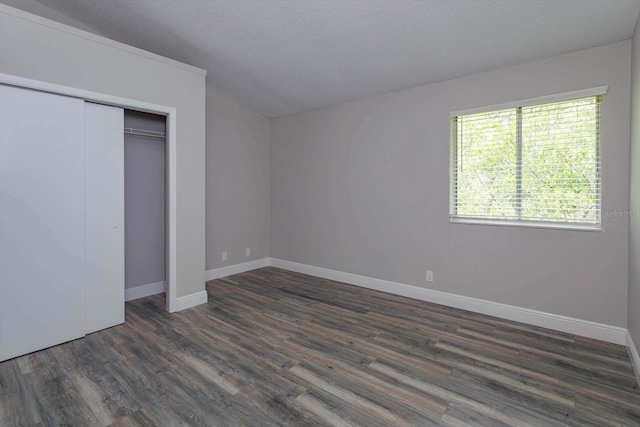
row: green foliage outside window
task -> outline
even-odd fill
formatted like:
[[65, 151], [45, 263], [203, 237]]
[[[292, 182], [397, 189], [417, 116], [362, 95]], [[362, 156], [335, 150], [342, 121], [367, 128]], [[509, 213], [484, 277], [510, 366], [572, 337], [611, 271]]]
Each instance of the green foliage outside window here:
[[600, 95], [575, 100], [454, 117], [452, 125], [453, 142], [452, 199], [451, 217], [456, 218], [499, 219], [511, 221], [532, 221], [600, 224], [600, 166], [599, 133]]

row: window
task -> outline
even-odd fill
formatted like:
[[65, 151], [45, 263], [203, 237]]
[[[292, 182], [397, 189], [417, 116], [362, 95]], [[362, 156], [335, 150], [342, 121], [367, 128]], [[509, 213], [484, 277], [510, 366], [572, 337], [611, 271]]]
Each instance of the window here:
[[600, 229], [601, 195], [600, 120], [601, 94], [556, 102], [506, 108], [493, 111], [467, 114], [452, 113], [451, 132], [452, 136], [451, 195], [450, 218], [452, 222], [486, 222], [531, 225], [546, 225], [559, 227]]

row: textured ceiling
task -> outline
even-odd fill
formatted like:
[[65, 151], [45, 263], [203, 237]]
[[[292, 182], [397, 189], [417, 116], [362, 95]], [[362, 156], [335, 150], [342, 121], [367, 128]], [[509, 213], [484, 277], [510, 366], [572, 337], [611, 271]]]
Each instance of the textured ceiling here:
[[209, 83], [241, 102], [271, 117], [289, 114], [419, 85], [448, 79], [630, 38], [640, 9], [640, 0], [438, 0], [416, 1], [388, 0], [286, 0], [216, 0], [38, 0], [50, 8], [84, 24], [113, 39], [190, 64], [207, 69]]

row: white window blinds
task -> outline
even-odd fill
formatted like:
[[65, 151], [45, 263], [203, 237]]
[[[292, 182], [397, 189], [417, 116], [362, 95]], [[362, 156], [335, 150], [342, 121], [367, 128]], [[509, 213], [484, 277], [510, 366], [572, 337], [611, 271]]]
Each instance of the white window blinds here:
[[452, 140], [451, 195], [450, 217], [452, 221], [468, 219], [501, 220], [511, 222], [533, 223], [580, 224], [598, 228], [600, 223], [601, 190], [600, 131], [599, 133], [601, 95], [564, 101], [474, 114], [452, 116]]

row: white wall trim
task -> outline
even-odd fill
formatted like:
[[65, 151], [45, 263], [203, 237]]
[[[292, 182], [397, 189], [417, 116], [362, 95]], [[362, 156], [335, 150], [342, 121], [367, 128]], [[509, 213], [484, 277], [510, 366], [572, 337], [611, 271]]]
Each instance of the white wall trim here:
[[164, 281], [158, 282], [139, 286], [131, 288], [125, 289], [125, 300], [126, 302], [165, 292], [165, 287], [166, 285]]
[[206, 271], [205, 278], [206, 281], [212, 280], [257, 269], [269, 266], [271, 265], [269, 257], [260, 259], [218, 268]]
[[208, 295], [206, 290], [195, 293], [181, 297], [177, 297], [177, 311], [185, 310], [202, 304], [206, 304], [208, 300]]
[[640, 355], [636, 346], [633, 340], [629, 331], [626, 331], [626, 344], [627, 348], [634, 371], [639, 385], [640, 385]]
[[604, 341], [621, 345], [625, 345], [627, 341], [627, 331], [623, 328], [593, 322], [514, 306], [439, 291], [352, 274], [278, 259], [271, 258], [271, 265], [275, 267], [367, 288], [420, 300], [434, 303], [518, 322]]
[[[176, 296], [177, 292], [177, 176], [177, 121], [176, 116], [177, 112], [176, 108], [90, 91], [35, 80], [7, 74], [0, 73], [0, 84], [4, 84], [74, 97], [103, 104], [126, 108], [146, 112], [160, 114], [167, 116], [167, 138], [165, 142], [167, 159], [167, 204], [168, 214], [166, 231], [168, 236], [167, 249], [167, 291], [166, 308], [170, 313], [177, 310]], [[3, 12], [2, 4], [0, 4], [0, 12]]]
[[[263, 258], [246, 262], [218, 268], [206, 271], [205, 274], [205, 280], [208, 281], [261, 268], [267, 267], [271, 265], [271, 258]], [[177, 311], [184, 310], [198, 305], [207, 303], [208, 299], [206, 290], [197, 293], [177, 298]]]
[[587, 89], [561, 93], [543, 96], [510, 102], [454, 111], [450, 112], [450, 117], [460, 116], [487, 112], [518, 107], [524, 107], [541, 104], [548, 103], [558, 102], [586, 97], [590, 96], [603, 95], [608, 92], [608, 86], [601, 86]]
[[63, 32], [98, 43], [133, 54], [180, 68], [202, 75], [206, 75], [207, 71], [203, 69], [187, 64], [156, 54], [89, 32], [36, 15], [2, 4], [0, 4], [0, 12], [9, 15]]

